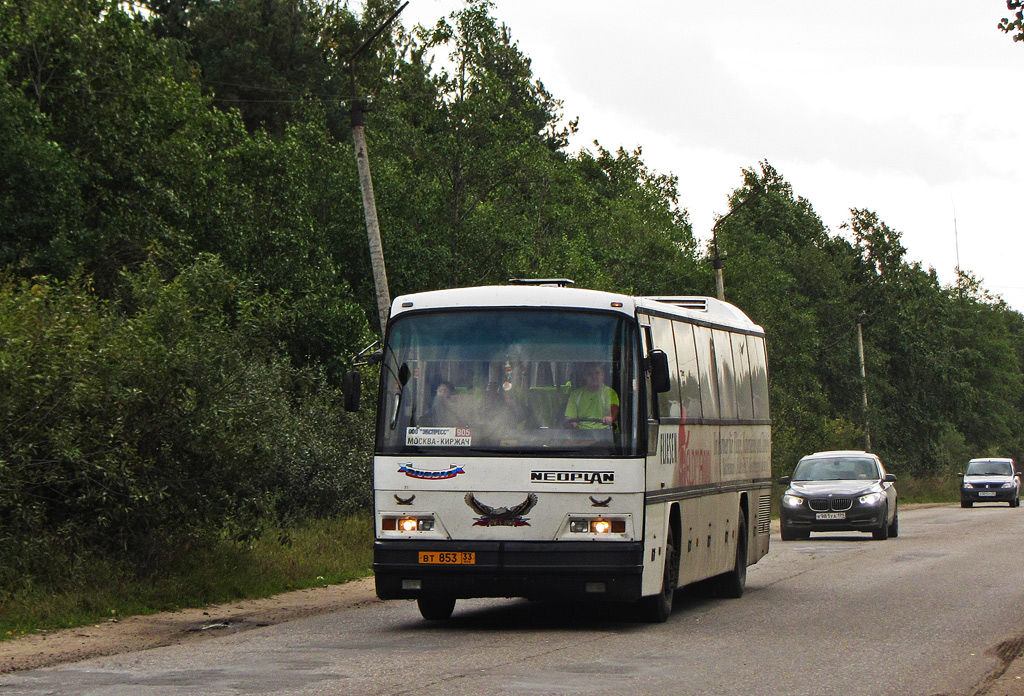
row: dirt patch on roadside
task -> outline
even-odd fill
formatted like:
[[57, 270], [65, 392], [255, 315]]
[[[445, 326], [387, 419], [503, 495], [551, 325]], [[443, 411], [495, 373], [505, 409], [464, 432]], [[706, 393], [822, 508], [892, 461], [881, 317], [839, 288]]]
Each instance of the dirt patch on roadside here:
[[352, 582], [286, 593], [263, 599], [247, 600], [195, 609], [187, 609], [145, 616], [135, 616], [101, 624], [44, 632], [0, 642], [0, 674], [38, 668], [87, 659], [206, 639], [253, 628], [272, 625], [303, 617], [327, 613], [358, 605], [376, 601], [373, 577]]

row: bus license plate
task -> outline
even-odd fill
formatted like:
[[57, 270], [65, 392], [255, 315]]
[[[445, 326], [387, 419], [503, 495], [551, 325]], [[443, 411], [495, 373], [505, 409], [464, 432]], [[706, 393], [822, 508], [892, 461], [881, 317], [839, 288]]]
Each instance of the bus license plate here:
[[821, 520], [840, 520], [846, 518], [846, 512], [828, 512], [826, 513], [816, 513], [816, 519]]
[[453, 564], [457, 565], [468, 564], [475, 564], [475, 552], [436, 552], [422, 551], [418, 553], [418, 562], [421, 564]]

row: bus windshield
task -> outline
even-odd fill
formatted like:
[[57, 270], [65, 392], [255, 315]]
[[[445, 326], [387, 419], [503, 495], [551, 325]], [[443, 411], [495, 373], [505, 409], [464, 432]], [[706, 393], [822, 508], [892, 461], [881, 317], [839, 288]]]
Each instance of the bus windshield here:
[[637, 451], [638, 365], [636, 330], [628, 317], [618, 314], [546, 309], [485, 309], [401, 314], [391, 326], [383, 360], [377, 444], [380, 454], [409, 454], [453, 456], [522, 455], [581, 457], [635, 455]]

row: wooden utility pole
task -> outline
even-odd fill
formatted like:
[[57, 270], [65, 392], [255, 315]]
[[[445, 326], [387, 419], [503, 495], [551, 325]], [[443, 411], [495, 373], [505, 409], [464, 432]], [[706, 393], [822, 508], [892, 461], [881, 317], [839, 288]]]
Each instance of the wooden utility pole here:
[[390, 297], [383, 251], [368, 159], [364, 128], [364, 111], [360, 102], [356, 101], [352, 105], [351, 118], [354, 146], [369, 244], [371, 265], [374, 278], [381, 335], [384, 335], [390, 307]]
[[712, 229], [713, 240], [713, 251], [714, 255], [713, 262], [716, 284], [717, 299], [725, 302], [725, 297], [723, 271], [723, 259], [720, 253], [717, 238], [717, 231], [720, 225], [732, 215], [737, 212], [749, 202], [759, 195], [759, 191], [751, 190], [750, 195], [731, 211], [717, 221]]
[[866, 381], [865, 356], [864, 351], [862, 331], [862, 323], [865, 315], [861, 314], [856, 320], [857, 330], [858, 353], [860, 365], [860, 372], [862, 388], [863, 410], [865, 451], [871, 452], [871, 444], [869, 428], [868, 407], [868, 399]]
[[369, 164], [364, 125], [365, 121], [365, 105], [359, 98], [356, 85], [355, 72], [355, 62], [360, 53], [368, 47], [371, 42], [379, 36], [409, 3], [405, 2], [349, 57], [349, 65], [352, 94], [351, 121], [355, 154], [357, 164], [369, 244], [371, 265], [374, 278], [381, 335], [384, 336], [387, 321], [391, 304], [382, 245]]

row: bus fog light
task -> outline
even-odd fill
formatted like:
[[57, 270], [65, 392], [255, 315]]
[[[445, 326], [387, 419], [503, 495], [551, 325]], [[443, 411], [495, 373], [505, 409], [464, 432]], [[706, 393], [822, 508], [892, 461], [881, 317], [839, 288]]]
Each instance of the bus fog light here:
[[422, 590], [422, 579], [402, 579], [401, 584], [401, 589], [406, 590]]
[[585, 585], [585, 593], [606, 593], [606, 583], [602, 582], [586, 582]]

